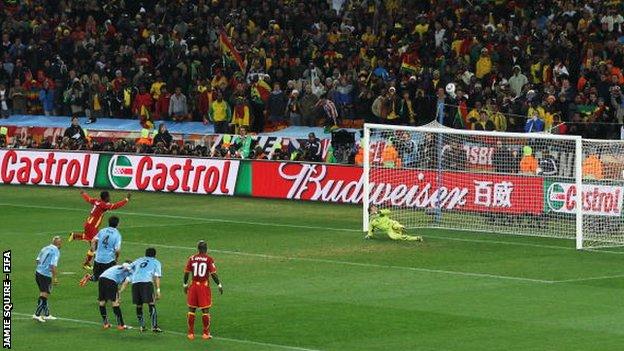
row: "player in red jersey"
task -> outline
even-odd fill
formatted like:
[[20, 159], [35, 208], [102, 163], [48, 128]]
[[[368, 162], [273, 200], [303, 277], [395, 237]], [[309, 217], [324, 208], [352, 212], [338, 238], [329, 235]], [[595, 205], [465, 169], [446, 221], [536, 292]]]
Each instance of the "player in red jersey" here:
[[[201, 240], [197, 244], [198, 253], [188, 258], [184, 274], [184, 282], [183, 286], [185, 294], [187, 294], [187, 302], [189, 309], [187, 317], [188, 325], [188, 339], [194, 340], [194, 325], [196, 309], [201, 309], [202, 313], [203, 330], [202, 339], [211, 339], [210, 330], [210, 318], [209, 309], [212, 305], [211, 292], [209, 281], [209, 277], [212, 277], [213, 281], [217, 284], [220, 294], [223, 294], [223, 289], [216, 272], [216, 268], [213, 258], [207, 255], [207, 245], [205, 241]], [[188, 283], [189, 276], [191, 276], [191, 284]]]
[[114, 210], [122, 207], [129, 202], [131, 195], [130, 193], [127, 194], [125, 199], [115, 203], [110, 203], [110, 195], [108, 191], [102, 191], [100, 194], [100, 199], [92, 198], [85, 192], [81, 190], [80, 193], [84, 200], [92, 205], [93, 205], [88, 217], [84, 224], [84, 232], [71, 232], [68, 241], [79, 240], [83, 240], [89, 244], [89, 249], [86, 254], [85, 260], [82, 267], [87, 270], [92, 270], [91, 262], [94, 256], [94, 252], [91, 249], [91, 240], [95, 237], [98, 232], [104, 213], [109, 210]]

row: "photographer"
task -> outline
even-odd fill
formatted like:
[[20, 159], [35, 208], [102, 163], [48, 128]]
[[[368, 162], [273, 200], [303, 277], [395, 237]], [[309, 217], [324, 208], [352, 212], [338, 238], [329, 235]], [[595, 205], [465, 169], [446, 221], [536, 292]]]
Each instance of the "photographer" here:
[[301, 105], [299, 101], [299, 93], [297, 89], [293, 89], [291, 93], [287, 103], [285, 112], [286, 116], [290, 122], [290, 125], [295, 126], [303, 126], [302, 119]]
[[71, 126], [64, 131], [64, 137], [69, 139], [69, 140], [73, 141], [74, 145], [81, 145], [85, 143], [86, 137], [83, 129], [79, 124], [78, 116], [74, 115], [71, 120]]
[[622, 94], [620, 86], [616, 85], [610, 88], [610, 92], [611, 104], [614, 110], [615, 116], [619, 123], [623, 123], [624, 119], [624, 97]]
[[161, 142], [165, 149], [169, 148], [172, 142], [173, 138], [163, 123], [162, 122], [159, 126], [158, 133], [154, 138], [153, 143], [154, 145], [158, 145]]
[[515, 173], [518, 171], [514, 169], [514, 157], [509, 147], [504, 145], [502, 140], [498, 139], [492, 157], [492, 165], [496, 173], [504, 174]]
[[542, 157], [539, 161], [538, 171], [538, 175], [549, 176], [557, 176], [558, 172], [557, 160], [551, 155], [549, 150], [546, 149], [542, 151]]
[[314, 162], [322, 162], [322, 149], [320, 141], [315, 135], [315, 133], [309, 133], [307, 142], [304, 147], [304, 160]]
[[416, 168], [416, 151], [417, 147], [415, 141], [411, 139], [410, 133], [406, 131], [402, 131], [404, 132], [399, 132], [397, 136], [392, 139], [396, 149], [398, 152], [402, 162], [401, 163], [404, 168]]
[[71, 113], [73, 116], [84, 114], [85, 97], [85, 93], [82, 86], [81, 82], [78, 78], [74, 78], [73, 82], [70, 88], [66, 92], [65, 90], [64, 99], [66, 104], [69, 104]]
[[5, 133], [1, 132], [0, 133], [0, 148], [6, 147], [7, 143], [7, 135]]

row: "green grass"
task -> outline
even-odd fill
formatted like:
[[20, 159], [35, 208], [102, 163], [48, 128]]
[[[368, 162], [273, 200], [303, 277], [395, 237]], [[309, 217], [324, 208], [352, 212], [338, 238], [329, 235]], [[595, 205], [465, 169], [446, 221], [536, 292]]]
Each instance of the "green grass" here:
[[[363, 240], [359, 228], [362, 213], [359, 207], [269, 200], [146, 193], [134, 193], [131, 203], [121, 210], [122, 259], [140, 257], [149, 244], [158, 245], [158, 257], [163, 264], [163, 299], [158, 303], [160, 323], [166, 334], [158, 335], [100, 329], [95, 286], [77, 287], [85, 244], [78, 242], [64, 243], [59, 268], [63, 274], [50, 299], [51, 312], [60, 317], [88, 321], [92, 324], [61, 320], [40, 324], [25, 318], [33, 313], [38, 293], [33, 276], [33, 259], [53, 235], [80, 229], [89, 209], [74, 189], [0, 186], [0, 249], [12, 249], [14, 318], [13, 323], [14, 350], [134, 349], [139, 350], [294, 350], [298, 348], [321, 350], [621, 350], [624, 343], [624, 277], [621, 269], [624, 256], [613, 252], [577, 252], [572, 241], [527, 237], [434, 230], [422, 232], [426, 241], [421, 244]], [[214, 340], [188, 342], [184, 336], [186, 329], [186, 304], [181, 286], [183, 265], [199, 239], [207, 239], [226, 290], [223, 296], [214, 296], [212, 314]], [[122, 309], [127, 323], [137, 325], [129, 293], [123, 293]], [[114, 192], [113, 199], [121, 198], [122, 193]]]

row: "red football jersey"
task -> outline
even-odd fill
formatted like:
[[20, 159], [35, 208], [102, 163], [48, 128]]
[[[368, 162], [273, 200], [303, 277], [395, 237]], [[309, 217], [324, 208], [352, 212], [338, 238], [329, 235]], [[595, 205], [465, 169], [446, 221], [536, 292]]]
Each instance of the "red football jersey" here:
[[93, 205], [88, 218], [87, 217], [86, 224], [94, 226], [97, 228], [101, 222], [103, 216], [106, 211], [111, 210], [117, 209], [124, 206], [129, 201], [126, 199], [113, 204], [95, 198], [91, 198], [88, 194], [84, 193], [82, 195], [85, 201]]
[[189, 257], [185, 268], [185, 272], [191, 273], [191, 277], [193, 282], [206, 282], [211, 274], [217, 272], [214, 262], [213, 258], [205, 254], [200, 253]]

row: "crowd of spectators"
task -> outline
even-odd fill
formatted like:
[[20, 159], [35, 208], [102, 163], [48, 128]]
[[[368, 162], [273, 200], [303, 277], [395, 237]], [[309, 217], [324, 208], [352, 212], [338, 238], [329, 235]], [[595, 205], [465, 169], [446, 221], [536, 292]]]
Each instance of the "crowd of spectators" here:
[[[619, 138], [624, 116], [624, 66], [622, 2], [597, 0], [432, 0], [428, 1], [392, 0], [199, 0], [195, 1], [83, 0], [4, 0], [1, 4], [0, 118], [11, 114], [33, 114], [88, 115], [92, 120], [104, 116], [141, 119], [144, 125], [151, 128], [153, 120], [202, 121], [215, 124], [216, 132], [228, 132], [235, 126], [247, 126], [254, 132], [285, 125], [334, 125], [360, 119], [382, 123], [420, 125], [436, 119], [448, 126], [468, 129], [576, 134], [591, 138]], [[219, 41], [225, 36], [240, 53], [242, 63], [224, 55]]]
[[[175, 140], [164, 124], [160, 124], [155, 133], [143, 135], [136, 139], [112, 138], [97, 140], [88, 136], [80, 124], [78, 117], [72, 117], [70, 126], [64, 130], [63, 134], [55, 138], [49, 137], [39, 140], [30, 135], [24, 137], [18, 136], [8, 139], [5, 131], [0, 130], [0, 148], [58, 150], [110, 152], [164, 155], [171, 155], [236, 159], [279, 160], [337, 163], [336, 159], [333, 154], [333, 147], [326, 151], [330, 155], [323, 158], [323, 151], [320, 139], [312, 132], [308, 134], [308, 138], [296, 148], [278, 142], [268, 150], [259, 145], [256, 138], [249, 134], [246, 126], [240, 127], [237, 134], [224, 136], [199, 143], [179, 140]], [[353, 163], [354, 149], [342, 162], [347, 163]]]

